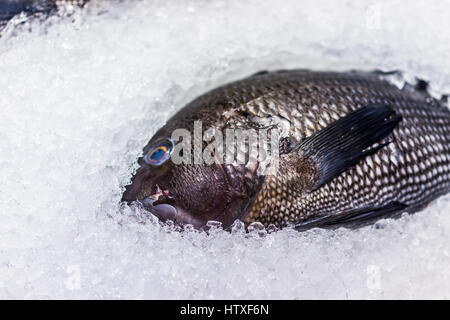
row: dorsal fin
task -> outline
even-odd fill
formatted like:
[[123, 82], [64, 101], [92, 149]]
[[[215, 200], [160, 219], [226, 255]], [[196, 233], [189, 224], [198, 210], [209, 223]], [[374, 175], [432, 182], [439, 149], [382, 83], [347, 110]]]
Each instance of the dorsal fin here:
[[425, 99], [428, 98], [432, 98], [428, 90], [429, 88], [429, 82], [425, 80], [416, 77], [416, 81], [414, 85], [408, 82], [405, 83], [402, 89], [404, 91], [410, 92], [411, 94], [420, 96], [421, 97]]
[[269, 71], [267, 70], [261, 70], [263, 71], [259, 71], [251, 75], [250, 77], [253, 77], [263, 75], [269, 73]]
[[417, 81], [415, 85], [415, 89], [418, 91], [426, 92], [428, 95], [428, 90], [429, 82], [426, 81], [422, 79], [418, 78], [416, 78]]
[[[294, 70], [280, 69], [278, 70], [271, 71], [267, 70], [263, 70], [255, 73], [250, 76], [251, 77], [252, 77], [269, 74], [273, 74], [282, 73], [291, 72]], [[310, 70], [304, 69], [296, 69], [296, 71], [308, 71]]]

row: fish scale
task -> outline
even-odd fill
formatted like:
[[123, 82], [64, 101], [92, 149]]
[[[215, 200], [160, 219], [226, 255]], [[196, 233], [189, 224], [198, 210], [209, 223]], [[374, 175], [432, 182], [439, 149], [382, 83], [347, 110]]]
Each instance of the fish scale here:
[[[183, 203], [176, 203], [178, 210], [190, 218], [180, 218], [178, 222], [195, 220], [199, 228], [208, 220], [218, 220], [228, 227], [237, 218], [248, 224], [255, 222], [282, 227], [294, 223], [298, 228], [335, 226], [396, 214], [404, 211], [413, 212], [421, 209], [434, 199], [450, 190], [450, 112], [444, 103], [429, 96], [423, 81], [416, 88], [408, 84], [401, 91], [387, 80], [393, 73], [367, 72], [316, 72], [305, 70], [265, 72], [214, 89], [191, 102], [174, 115], [155, 135], [144, 149], [144, 153], [151, 151], [155, 142], [162, 138], [167, 138], [176, 128], [185, 128], [192, 133], [194, 121], [201, 120], [204, 130], [210, 127], [221, 129], [277, 129], [280, 135], [279, 170], [273, 175], [265, 175], [257, 165], [213, 164], [211, 169], [184, 164], [171, 167], [159, 183], [169, 189], [176, 199], [183, 199]], [[145, 182], [137, 180], [144, 185], [140, 190], [151, 190], [144, 184], [153, 184], [154, 180]], [[125, 192], [124, 199], [137, 198], [130, 192]], [[146, 168], [159, 177], [158, 168]], [[194, 180], [194, 176], [204, 178]], [[208, 210], [207, 202], [212, 204]], [[349, 150], [348, 156], [343, 150]]]
[[[393, 134], [392, 148], [385, 148], [363, 160], [353, 168], [343, 173], [318, 190], [306, 195], [291, 182], [297, 178], [283, 172], [275, 177], [271, 177], [267, 183], [267, 188], [258, 194], [257, 199], [245, 221], [248, 223], [258, 221], [266, 225], [272, 224], [281, 225], [302, 221], [314, 216], [330, 214], [369, 204], [381, 206], [395, 200], [405, 203], [413, 211], [422, 206], [432, 198], [449, 191], [449, 138], [450, 126], [448, 110], [430, 98], [418, 100], [410, 97], [407, 93], [396, 89], [386, 82], [377, 80], [356, 82], [362, 75], [335, 76], [323, 75], [326, 81], [315, 74], [310, 80], [306, 75], [287, 84], [290, 88], [281, 90], [276, 93], [279, 98], [286, 96], [286, 90], [295, 92], [293, 101], [287, 98], [274, 109], [274, 104], [267, 100], [264, 108], [259, 107], [261, 103], [249, 104], [248, 111], [257, 117], [278, 117], [280, 105], [288, 113], [292, 123], [290, 135], [299, 141], [330, 124], [337, 119], [365, 104], [382, 102], [389, 105], [404, 118]], [[269, 83], [276, 80], [277, 74], [268, 74], [265, 80]], [[428, 137], [429, 142], [418, 140], [423, 136]], [[328, 86], [326, 90], [320, 90], [323, 85]], [[295, 114], [290, 110], [297, 110], [300, 115]], [[270, 199], [274, 193], [276, 200]], [[424, 167], [419, 170], [419, 163]]]

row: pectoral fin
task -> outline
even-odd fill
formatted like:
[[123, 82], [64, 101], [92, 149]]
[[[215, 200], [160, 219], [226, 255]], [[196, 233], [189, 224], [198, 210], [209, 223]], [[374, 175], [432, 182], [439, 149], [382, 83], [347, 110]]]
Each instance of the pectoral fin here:
[[296, 152], [300, 161], [315, 165], [314, 176], [307, 187], [310, 191], [314, 191], [351, 167], [355, 166], [364, 158], [375, 153], [388, 143], [380, 143], [383, 139], [389, 136], [401, 120], [400, 116], [396, 114], [392, 108], [383, 104], [373, 104], [352, 112], [305, 139], [291, 152]]

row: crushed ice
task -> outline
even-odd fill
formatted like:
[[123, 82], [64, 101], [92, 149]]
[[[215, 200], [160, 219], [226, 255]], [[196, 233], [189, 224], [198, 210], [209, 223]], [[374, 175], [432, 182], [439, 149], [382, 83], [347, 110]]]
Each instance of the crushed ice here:
[[450, 197], [441, 198], [424, 211], [398, 220], [385, 220], [358, 230], [312, 230], [300, 233], [288, 228], [280, 231], [266, 230], [255, 224], [250, 235], [244, 233], [242, 225], [236, 224], [230, 234], [213, 225], [208, 235], [188, 227], [182, 232], [173, 232], [174, 226], [162, 226], [155, 220], [142, 218], [139, 207], [119, 205], [121, 194], [136, 167], [136, 160], [149, 138], [173, 113], [194, 97], [220, 84], [266, 69], [287, 68], [404, 70], [409, 81], [416, 76], [430, 81], [436, 95], [450, 92], [450, 33], [449, 4], [441, 1], [388, 2], [372, 1], [251, 1], [189, 1], [181, 3], [162, 1], [95, 1], [86, 8], [66, 18], [51, 17], [47, 22], [33, 21], [18, 29], [10, 29], [0, 37], [0, 263], [0, 298], [345, 298], [450, 298]]

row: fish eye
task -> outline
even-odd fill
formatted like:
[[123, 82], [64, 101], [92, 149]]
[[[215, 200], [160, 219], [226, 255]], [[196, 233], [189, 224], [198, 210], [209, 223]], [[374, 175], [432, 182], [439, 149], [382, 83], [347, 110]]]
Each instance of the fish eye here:
[[159, 166], [166, 162], [170, 157], [170, 155], [174, 147], [174, 143], [173, 140], [167, 138], [157, 141], [150, 149], [144, 157], [144, 160], [147, 164], [155, 166]]

